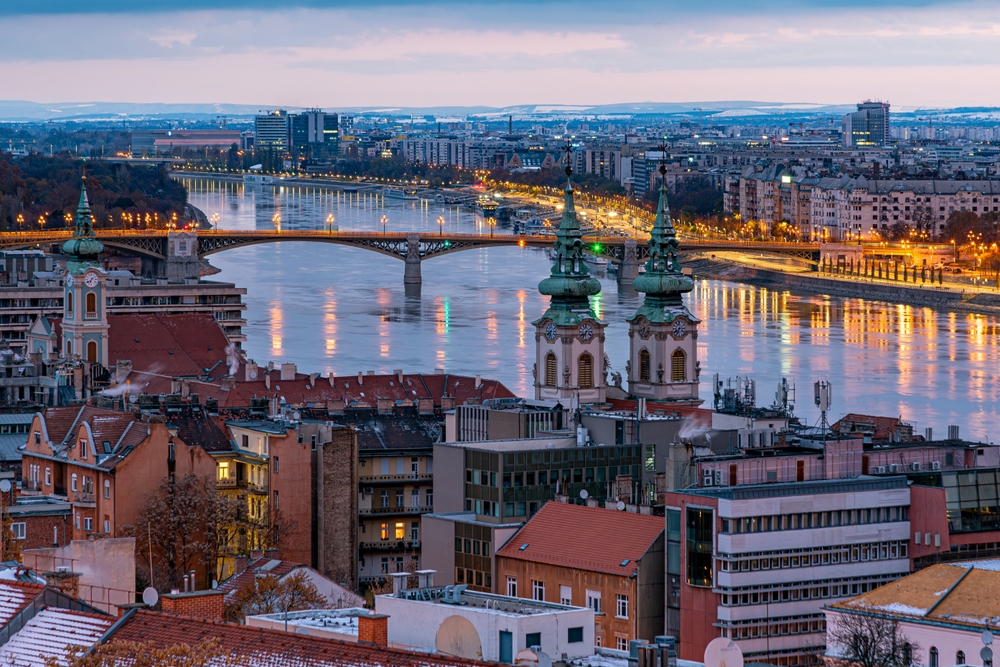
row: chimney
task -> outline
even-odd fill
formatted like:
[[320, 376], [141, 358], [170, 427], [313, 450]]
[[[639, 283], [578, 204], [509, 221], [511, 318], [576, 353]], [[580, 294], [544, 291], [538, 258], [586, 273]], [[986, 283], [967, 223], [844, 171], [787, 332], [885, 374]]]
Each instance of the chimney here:
[[269, 373], [274, 370], [274, 363], [273, 361], [269, 361], [266, 368], [267, 368], [267, 373]]
[[256, 363], [251, 362], [247, 362], [245, 366], [245, 381], [249, 382], [252, 381], [256, 381], [258, 378], [258, 367]]
[[374, 646], [380, 648], [386, 648], [388, 645], [387, 632], [387, 623], [388, 615], [371, 613], [373, 614], [361, 615], [357, 616], [358, 628], [358, 643]]
[[394, 372], [396, 376], [398, 382], [402, 385], [403, 381], [403, 373], [402, 369], [396, 369]]
[[561, 494], [557, 493], [554, 497], [555, 502], [566, 504], [569, 502], [569, 497], [565, 494]]
[[224, 391], [229, 391], [235, 388], [236, 384], [236, 378], [232, 377], [224, 377], [220, 379], [220, 389]]
[[359, 385], [363, 385], [363, 373], [359, 371], [358, 374], [358, 383]]
[[265, 386], [269, 391], [271, 388], [271, 384], [270, 371], [264, 375]]
[[180, 392], [182, 397], [186, 397], [190, 395], [190, 381], [187, 379], [181, 379], [181, 385]]
[[320, 374], [318, 373], [314, 373], [310, 375], [309, 386], [310, 389], [315, 388], [316, 384], [316, 381]]
[[115, 372], [115, 383], [120, 384], [125, 381], [125, 380], [132, 371], [132, 359], [120, 359], [116, 361]]
[[255, 549], [251, 550], [249, 556], [251, 561], [254, 561], [263, 558], [264, 552], [262, 549]]
[[234, 576], [243, 573], [247, 568], [249, 560], [247, 556], [243, 555], [235, 556], [234, 563]]
[[280, 549], [276, 548], [272, 548], [265, 550], [264, 554], [266, 558], [273, 560], [280, 560], [281, 558], [280, 553]]
[[480, 374], [476, 374], [475, 379], [475, 388], [478, 389], [482, 386], [482, 381], [481, 376]]
[[294, 363], [282, 363], [280, 370], [280, 381], [289, 381], [294, 380], [296, 376], [297, 368]]
[[170, 394], [176, 394], [180, 393], [180, 389], [181, 383], [178, 378], [171, 378], [171, 385]]
[[369, 376], [373, 376], [375, 375], [375, 371], [373, 370], [369, 370], [365, 373]]
[[434, 585], [433, 581], [436, 570], [417, 570], [419, 588], [423, 589], [428, 588], [432, 588]]
[[396, 572], [390, 574], [393, 586], [393, 596], [398, 598], [403, 596], [403, 591], [407, 590], [407, 585], [408, 579], [411, 573], [405, 572]]
[[334, 387], [335, 383], [335, 373], [331, 372], [332, 373], [328, 373], [328, 381], [331, 387]]
[[224, 621], [224, 592], [219, 590], [203, 590], [199, 591], [179, 592], [161, 595], [162, 611], [166, 613], [171, 613], [194, 618], [217, 621]]

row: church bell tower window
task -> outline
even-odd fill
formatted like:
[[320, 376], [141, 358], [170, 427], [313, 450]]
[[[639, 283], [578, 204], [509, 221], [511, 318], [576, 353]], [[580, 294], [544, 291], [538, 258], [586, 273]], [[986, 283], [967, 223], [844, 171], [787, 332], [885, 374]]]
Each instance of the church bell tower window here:
[[583, 353], [578, 360], [578, 386], [581, 388], [589, 388], [593, 387], [593, 357], [588, 353]]
[[555, 354], [550, 352], [546, 355], [545, 362], [545, 385], [553, 387], [557, 385], [557, 360]]
[[642, 349], [639, 355], [639, 377], [640, 381], [646, 382], [650, 381], [650, 354], [648, 350]]
[[682, 382], [686, 381], [686, 373], [685, 369], [686, 361], [686, 356], [683, 350], [677, 348], [671, 357], [671, 378], [672, 382]]

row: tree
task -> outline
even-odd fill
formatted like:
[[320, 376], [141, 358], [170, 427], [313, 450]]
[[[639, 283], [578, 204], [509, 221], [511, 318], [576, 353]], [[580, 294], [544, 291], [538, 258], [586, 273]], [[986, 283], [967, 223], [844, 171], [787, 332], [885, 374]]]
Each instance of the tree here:
[[126, 641], [113, 641], [97, 645], [93, 648], [74, 646], [68, 647], [68, 660], [46, 657], [45, 662], [46, 667], [209, 667], [235, 667], [237, 661], [222, 649], [218, 638], [208, 638], [192, 646], [185, 644], [176, 644], [168, 647], [158, 648], [151, 642], [142, 643]]
[[829, 644], [837, 647], [838, 658], [848, 665], [859, 667], [910, 667], [913, 655], [919, 651], [919, 645], [909, 640], [902, 632], [896, 619], [867, 613], [840, 612], [837, 616], [835, 623], [828, 633], [830, 639]]
[[226, 619], [239, 623], [247, 616], [262, 614], [269, 614], [308, 609], [326, 608], [331, 604], [308, 578], [303, 570], [298, 570], [280, 579], [271, 575], [257, 576], [245, 582], [235, 593], [232, 601], [226, 603]]
[[126, 527], [124, 533], [135, 537], [137, 554], [140, 562], [147, 563], [151, 553], [154, 563], [150, 578], [152, 585], [166, 589], [178, 587], [184, 575], [194, 569], [203, 573], [205, 584], [214, 579], [219, 558], [229, 555], [230, 544], [229, 533], [239, 520], [242, 503], [239, 499], [218, 493], [213, 481], [188, 475], [179, 480], [167, 477], [157, 491], [148, 495], [134, 525]]
[[0, 562], [11, 561], [21, 562], [22, 556], [20, 540], [16, 538], [12, 530], [13, 519], [8, 513], [4, 513], [2, 525], [2, 549], [0, 549]]
[[909, 239], [912, 235], [912, 229], [908, 224], [901, 222], [895, 222], [888, 228], [886, 236], [891, 241], [900, 241]]

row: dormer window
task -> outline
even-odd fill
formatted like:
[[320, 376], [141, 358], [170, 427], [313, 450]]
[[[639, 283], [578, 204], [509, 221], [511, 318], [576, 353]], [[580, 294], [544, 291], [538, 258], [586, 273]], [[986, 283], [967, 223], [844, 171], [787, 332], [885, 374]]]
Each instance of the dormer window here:
[[79, 442], [79, 457], [84, 460], [87, 459], [87, 440], [82, 438]]

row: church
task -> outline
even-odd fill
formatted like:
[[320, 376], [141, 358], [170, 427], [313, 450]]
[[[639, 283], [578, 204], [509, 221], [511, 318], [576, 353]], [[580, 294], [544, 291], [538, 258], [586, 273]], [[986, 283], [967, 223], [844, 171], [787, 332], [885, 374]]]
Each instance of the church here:
[[[607, 374], [608, 364], [604, 349], [606, 324], [595, 314], [590, 298], [601, 292], [600, 282], [591, 276], [584, 260], [584, 245], [575, 207], [571, 167], [566, 167], [567, 178], [561, 222], [556, 233], [554, 260], [550, 275], [539, 283], [539, 292], [550, 297], [549, 308], [535, 321], [536, 357], [534, 369], [535, 400], [557, 400], [564, 405], [603, 404], [608, 398]], [[665, 180], [661, 178], [658, 207], [649, 242], [649, 252], [644, 271], [633, 280], [633, 288], [644, 295], [643, 303], [629, 320], [629, 358], [626, 367], [629, 397], [680, 406], [699, 406], [699, 364], [697, 358], [697, 320], [683, 303], [683, 295], [694, 290], [693, 279], [682, 272], [677, 256], [679, 243], [670, 217]]]

